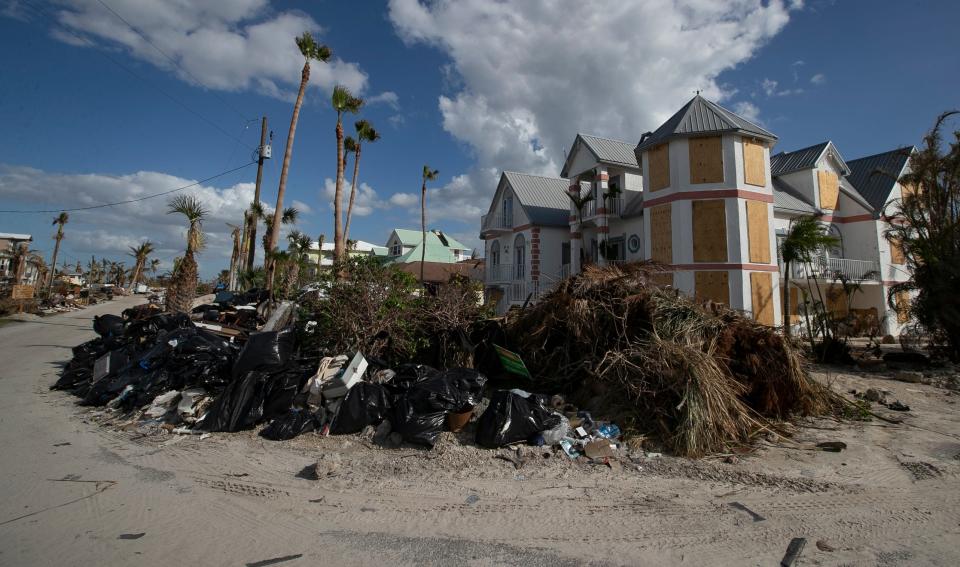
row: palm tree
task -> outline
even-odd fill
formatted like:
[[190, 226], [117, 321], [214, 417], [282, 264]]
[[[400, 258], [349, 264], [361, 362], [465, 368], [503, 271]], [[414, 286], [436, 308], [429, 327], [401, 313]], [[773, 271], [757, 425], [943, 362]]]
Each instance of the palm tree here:
[[306, 255], [309, 249], [311, 243], [309, 237], [299, 231], [295, 230], [288, 235], [289, 246], [288, 247], [289, 259], [284, 288], [284, 295], [288, 297], [292, 294], [293, 290], [299, 287], [300, 273], [306, 259]]
[[131, 251], [129, 255], [133, 256], [136, 261], [131, 280], [131, 287], [135, 287], [143, 273], [143, 270], [149, 255], [154, 251], [153, 244], [148, 240], [135, 247], [129, 247]]
[[338, 264], [342, 263], [345, 253], [345, 240], [342, 219], [342, 187], [345, 167], [344, 148], [344, 136], [342, 124], [342, 117], [344, 112], [357, 113], [363, 105], [363, 100], [353, 96], [347, 88], [339, 85], [334, 88], [331, 98], [332, 105], [337, 114], [337, 121], [335, 130], [337, 147], [337, 169], [334, 200], [335, 227], [334, 248], [334, 262]]
[[100, 267], [99, 262], [94, 258], [96, 257], [91, 256], [91, 259], [87, 266], [87, 273], [86, 275], [88, 283], [95, 283], [99, 282], [99, 277]]
[[[236, 274], [238, 269], [238, 265], [241, 260], [241, 235], [242, 229], [240, 226], [229, 224], [226, 225], [231, 228], [231, 235], [233, 242], [230, 265], [227, 284], [229, 290], [234, 290], [236, 286]], [[250, 216], [245, 214], [248, 218]]]
[[322, 265], [323, 251], [323, 245], [325, 241], [325, 234], [321, 233], [318, 237], [318, 252], [317, 269], [317, 273], [319, 276]]
[[426, 239], [426, 187], [427, 181], [434, 181], [439, 175], [439, 170], [432, 170], [428, 165], [424, 165], [422, 173], [421, 204], [421, 220], [422, 230], [421, 253], [421, 267], [420, 265], [421, 284], [425, 285], [424, 277], [425, 273], [424, 267], [425, 257], [425, 252], [427, 244]]
[[69, 214], [66, 212], [61, 212], [58, 216], [54, 218], [52, 224], [58, 226], [56, 235], [54, 236], [55, 240], [55, 246], [51, 263], [51, 274], [47, 290], [47, 296], [51, 293], [56, 271], [56, 267], [57, 259], [61, 242], [64, 237], [64, 226], [69, 220]]
[[279, 238], [279, 228], [283, 206], [283, 202], [298, 120], [299, 115], [306, 89], [310, 76], [310, 65], [311, 59], [326, 62], [332, 54], [330, 49], [325, 45], [317, 43], [309, 32], [304, 32], [301, 36], [297, 37], [295, 41], [304, 58], [304, 62], [298, 94], [295, 102], [287, 139], [279, 183], [276, 207], [274, 216], [273, 231], [270, 236], [270, 248], [272, 249]]
[[176, 266], [166, 295], [167, 310], [174, 312], [190, 313], [197, 288], [198, 267], [194, 255], [203, 247], [204, 241], [202, 230], [202, 222], [208, 212], [197, 197], [185, 195], [181, 195], [168, 202], [168, 214], [183, 214], [190, 224], [187, 233], [185, 254]]
[[[354, 169], [352, 179], [352, 185], [349, 199], [344, 230], [344, 240], [349, 239], [349, 234], [358, 181], [359, 164], [362, 145], [365, 142], [373, 143], [380, 139], [380, 135], [367, 120], [360, 120], [355, 123], [355, 127], [357, 134], [357, 139], [354, 141], [352, 137], [347, 137], [344, 146], [347, 151], [353, 151], [354, 155]], [[347, 141], [352, 142], [353, 149], [348, 147]]]
[[159, 269], [161, 263], [159, 259], [153, 259], [150, 261], [149, 270], [151, 275], [155, 277]]
[[14, 285], [20, 285], [24, 277], [28, 258], [35, 252], [30, 250], [28, 245], [26, 242], [22, 242], [14, 246], [11, 261], [14, 273]]
[[[269, 290], [273, 290], [273, 282], [275, 279], [275, 270], [269, 269], [273, 261], [271, 255], [278, 250], [272, 243], [273, 241], [271, 236], [274, 232], [274, 217], [268, 215], [264, 220], [266, 228], [265, 234], [262, 242], [264, 250], [266, 271], [266, 282]], [[280, 217], [281, 225], [295, 224], [299, 216], [299, 210], [294, 207], [287, 207]]]
[[791, 327], [789, 319], [790, 309], [790, 284], [792, 265], [797, 262], [809, 265], [815, 253], [825, 248], [836, 246], [838, 239], [828, 234], [826, 227], [819, 222], [815, 216], [805, 216], [794, 219], [791, 223], [786, 237], [781, 244], [781, 255], [784, 266], [784, 287], [783, 302], [784, 331], [788, 338], [791, 334]]

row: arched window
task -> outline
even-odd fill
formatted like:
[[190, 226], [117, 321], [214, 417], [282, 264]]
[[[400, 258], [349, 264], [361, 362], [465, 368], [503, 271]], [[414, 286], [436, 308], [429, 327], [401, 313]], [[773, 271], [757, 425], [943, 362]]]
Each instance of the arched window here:
[[525, 239], [523, 234], [518, 234], [514, 241], [514, 279], [520, 280], [525, 278], [525, 269], [526, 257]]
[[828, 248], [826, 251], [829, 257], [836, 258], [843, 258], [843, 236], [837, 225], [831, 224], [828, 230], [828, 234], [836, 239], [836, 244]]
[[491, 246], [490, 253], [490, 257], [491, 265], [496, 266], [500, 264], [500, 245], [498, 240], [494, 240]]
[[513, 227], [513, 200], [512, 195], [507, 195], [503, 200], [503, 209], [502, 214], [503, 218], [502, 227]]

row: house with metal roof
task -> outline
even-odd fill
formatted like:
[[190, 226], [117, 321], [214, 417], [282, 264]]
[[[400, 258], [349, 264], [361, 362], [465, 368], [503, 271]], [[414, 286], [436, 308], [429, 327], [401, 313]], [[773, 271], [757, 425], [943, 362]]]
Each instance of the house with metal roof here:
[[[325, 242], [321, 244], [315, 241], [311, 243], [307, 251], [308, 265], [308, 274], [313, 278], [319, 271], [331, 268], [334, 263], [334, 242]], [[360, 240], [348, 242], [347, 254], [351, 257], [362, 257], [366, 256], [383, 258], [385, 259], [387, 255], [387, 248]]]
[[438, 230], [428, 230], [424, 241], [422, 230], [396, 229], [391, 232], [385, 246], [388, 263], [404, 264], [414, 262], [454, 263], [469, 259], [472, 251], [449, 235]]
[[[908, 277], [902, 268], [902, 253], [885, 240], [883, 210], [902, 196], [897, 180], [908, 168], [909, 151], [896, 150], [847, 162], [831, 140], [789, 152], [771, 152], [779, 138], [766, 129], [697, 94], [655, 131], [644, 134], [637, 145], [582, 133], [576, 135], [557, 178], [503, 172], [487, 214], [481, 220], [481, 238], [485, 239], [487, 291], [500, 311], [536, 299], [563, 278], [589, 263], [601, 264], [653, 259], [671, 268], [659, 281], [697, 298], [726, 304], [749, 313], [766, 324], [798, 323], [805, 302], [824, 300], [833, 313], [851, 315], [890, 334], [897, 334], [905, 321], [886, 305], [890, 286]], [[796, 217], [815, 215], [839, 241], [834, 249], [822, 251], [808, 266], [794, 266], [786, 279], [778, 248]], [[861, 291], [849, 298], [838, 292], [840, 277], [860, 283]], [[783, 317], [783, 297], [790, 293], [790, 313]]]

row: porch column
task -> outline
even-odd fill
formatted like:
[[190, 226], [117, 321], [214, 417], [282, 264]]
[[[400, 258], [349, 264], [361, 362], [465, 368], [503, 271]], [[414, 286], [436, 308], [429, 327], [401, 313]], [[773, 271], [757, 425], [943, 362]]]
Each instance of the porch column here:
[[[573, 205], [571, 204], [569, 220], [570, 230], [570, 276], [579, 273], [581, 269], [581, 263], [580, 258], [582, 251], [582, 236], [580, 223], [578, 221], [578, 217]], [[574, 179], [568, 189], [568, 193], [574, 196], [579, 196], [580, 187]]]
[[[609, 221], [606, 208], [607, 204], [604, 196], [608, 189], [608, 184], [609, 176], [606, 168], [601, 166], [596, 168], [596, 178], [594, 182], [596, 189], [596, 214], [595, 221], [597, 228], [597, 234], [598, 246], [603, 246], [608, 241], [609, 233]], [[607, 260], [602, 253], [598, 253], [597, 263], [601, 266], [607, 265]]]

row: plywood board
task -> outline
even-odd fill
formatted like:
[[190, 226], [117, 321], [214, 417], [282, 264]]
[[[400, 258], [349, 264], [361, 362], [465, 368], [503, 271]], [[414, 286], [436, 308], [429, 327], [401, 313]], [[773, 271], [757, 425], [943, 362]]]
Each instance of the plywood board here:
[[847, 312], [847, 297], [842, 286], [836, 285], [831, 285], [825, 292], [826, 296], [827, 310], [830, 313], [835, 316], [846, 316]]
[[651, 259], [665, 264], [672, 264], [673, 260], [672, 233], [672, 212], [671, 203], [655, 206], [650, 209], [651, 235]]
[[648, 150], [648, 158], [649, 172], [647, 172], [651, 191], [657, 191], [669, 187], [670, 181], [669, 144], [665, 143]]
[[774, 297], [772, 285], [772, 274], [768, 272], [752, 272], [750, 274], [752, 305], [752, 309], [755, 320], [766, 325], [774, 325]]
[[760, 201], [753, 201], [747, 200], [746, 207], [748, 226], [748, 236], [749, 258], [750, 262], [767, 264], [771, 261], [770, 238], [770, 228], [767, 203]]
[[696, 262], [724, 262], [728, 260], [726, 225], [725, 202], [722, 198], [712, 200], [696, 200], [692, 202], [693, 259]]
[[820, 202], [820, 208], [826, 210], [835, 210], [837, 207], [837, 203], [839, 192], [838, 179], [836, 174], [830, 171], [824, 171], [822, 170], [818, 172], [818, 179]]
[[729, 304], [729, 271], [697, 271], [695, 274], [695, 299], [699, 302], [703, 302], [708, 300], [718, 303]]
[[690, 138], [688, 142], [690, 169], [690, 184], [719, 183], [724, 181], [722, 146], [722, 136]]
[[766, 168], [764, 156], [764, 146], [759, 142], [745, 139], [743, 143], [744, 175], [744, 180], [746, 184], [757, 186], [766, 186]]
[[910, 308], [910, 301], [908, 292], [904, 291], [900, 291], [895, 294], [895, 300], [897, 315], [897, 321], [902, 324], [908, 322], [910, 318], [909, 310]]
[[891, 264], [906, 264], [906, 257], [902, 246], [902, 242], [898, 239], [889, 239], [890, 246]]
[[789, 317], [791, 323], [797, 323], [800, 319], [800, 313], [799, 309], [800, 301], [800, 296], [799, 289], [795, 287], [791, 287], [789, 291], [790, 295]]

